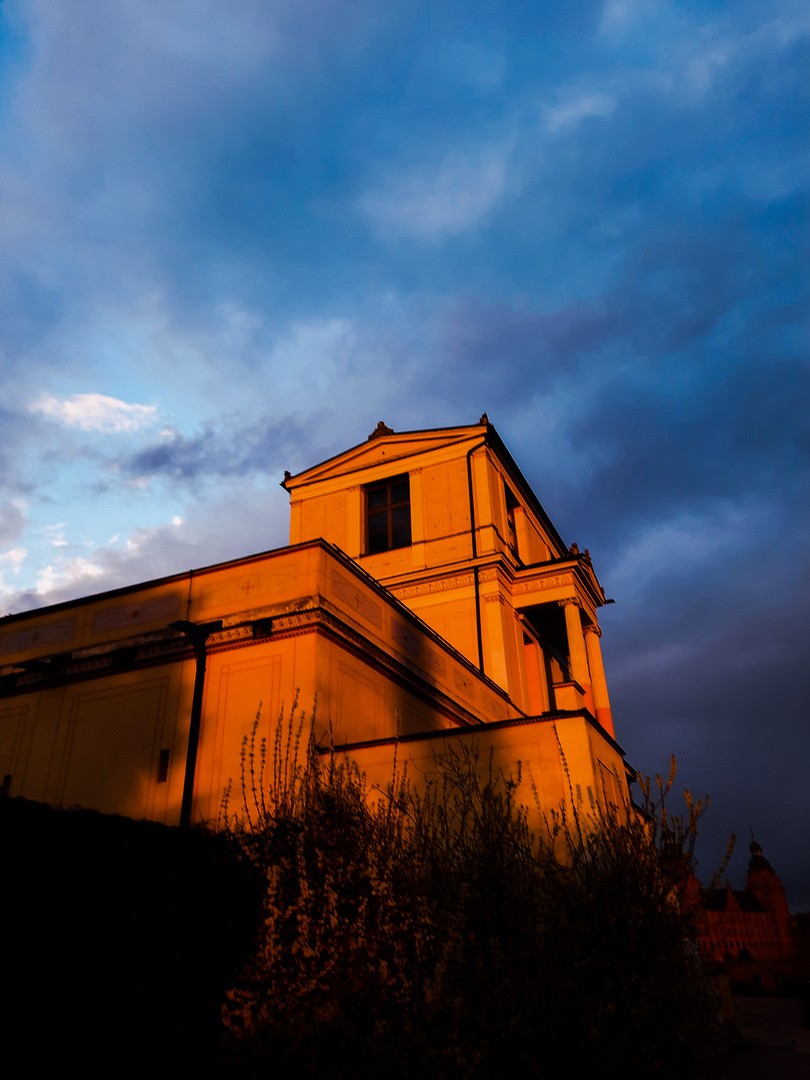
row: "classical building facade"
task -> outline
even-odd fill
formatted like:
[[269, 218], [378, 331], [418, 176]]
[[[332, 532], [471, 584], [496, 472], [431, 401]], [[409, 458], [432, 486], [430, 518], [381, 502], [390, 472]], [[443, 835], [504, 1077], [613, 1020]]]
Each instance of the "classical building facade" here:
[[615, 735], [601, 655], [597, 611], [606, 601], [587, 552], [565, 545], [486, 416], [476, 425], [398, 434], [381, 423], [366, 442], [284, 481], [291, 500], [290, 546], [0, 620], [0, 773], [5, 793], [65, 806], [77, 805], [173, 824], [215, 820], [229, 778], [239, 779], [241, 743], [260, 711], [260, 734], [270, 737], [277, 717], [296, 697], [306, 711], [317, 701], [316, 737], [357, 759], [372, 783], [387, 784], [395, 758], [417, 776], [430, 776], [437, 749], [458, 740], [473, 743], [503, 771], [522, 776], [521, 796], [535, 824], [564, 801], [590, 808], [627, 805], [627, 769]]

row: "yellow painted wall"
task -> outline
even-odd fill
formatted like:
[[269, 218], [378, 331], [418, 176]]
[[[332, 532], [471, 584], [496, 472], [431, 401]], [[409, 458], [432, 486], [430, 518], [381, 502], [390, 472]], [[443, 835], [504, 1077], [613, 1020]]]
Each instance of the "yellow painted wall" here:
[[[11, 794], [56, 805], [89, 807], [105, 812], [172, 823], [179, 821], [185, 752], [193, 686], [193, 664], [188, 662], [33, 692], [5, 700], [0, 708], [0, 727], [7, 739], [10, 726], [15, 732], [13, 753], [4, 753], [0, 768], [12, 777]], [[160, 785], [157, 781], [160, 750], [170, 750], [168, 780]]]
[[[195, 791], [195, 820], [215, 820], [228, 779], [239, 784], [241, 746], [261, 705], [261, 732], [268, 735], [283, 705], [288, 711], [298, 691], [300, 707], [309, 713], [317, 701], [319, 740], [341, 743], [380, 739], [453, 725], [452, 709], [486, 722], [516, 715], [508, 700], [382, 591], [321, 542], [211, 568], [186, 576], [38, 613], [0, 629], [6, 672], [17, 672], [18, 692], [0, 699], [0, 770], [12, 778], [10, 793], [58, 805], [78, 805], [171, 823], [179, 821], [196, 664], [184, 638], [166, 622], [186, 613], [195, 624], [222, 620], [223, 630], [209, 639]], [[59, 685], [39, 687], [37, 671], [27, 674], [14, 667], [14, 660], [53, 655], [55, 649], [84, 666]], [[154, 657], [153, 665], [120, 671], [111, 666], [111, 650], [120, 647]], [[160, 751], [169, 751], [168, 779], [158, 782]], [[255, 638], [250, 620], [266, 620], [269, 636]]]
[[[511, 725], [457, 732], [451, 737], [441, 736], [373, 747], [351, 748], [350, 754], [366, 777], [369, 786], [385, 792], [395, 776], [405, 774], [420, 788], [439, 779], [442, 757], [463, 754], [462, 744], [469, 753], [477, 753], [479, 771], [486, 783], [491, 756], [494, 773], [519, 781], [515, 801], [526, 808], [529, 827], [537, 836], [547, 836], [552, 810], [557, 812], [564, 806], [568, 821], [573, 822], [574, 809], [585, 826], [606, 812], [619, 814], [623, 820], [628, 806], [622, 758], [582, 716], [551, 721], [522, 721]], [[567, 774], [559, 748], [564, 755]]]

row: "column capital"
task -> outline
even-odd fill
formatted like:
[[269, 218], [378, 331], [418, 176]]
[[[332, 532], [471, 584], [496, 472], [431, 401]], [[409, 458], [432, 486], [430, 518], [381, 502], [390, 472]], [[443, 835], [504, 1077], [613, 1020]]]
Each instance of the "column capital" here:
[[601, 629], [598, 625], [594, 624], [586, 624], [583, 628], [584, 633], [586, 634], [590, 633], [595, 635], [600, 638], [602, 637], [602, 633]]
[[564, 608], [570, 605], [574, 605], [577, 607], [582, 607], [581, 602], [578, 598], [574, 597], [569, 597], [564, 599], [558, 600], [558, 605]]

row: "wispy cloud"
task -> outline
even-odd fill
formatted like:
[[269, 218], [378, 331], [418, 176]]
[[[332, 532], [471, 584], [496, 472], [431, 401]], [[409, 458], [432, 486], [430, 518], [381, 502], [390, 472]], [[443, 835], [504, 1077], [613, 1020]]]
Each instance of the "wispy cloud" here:
[[392, 175], [378, 187], [367, 190], [359, 200], [360, 209], [371, 221], [377, 231], [385, 237], [407, 236], [436, 241], [471, 230], [483, 222], [505, 193], [507, 184], [509, 144], [487, 146], [470, 155], [459, 154], [449, 155], [439, 165], [414, 168], [402, 175]]
[[585, 119], [591, 117], [610, 118], [616, 107], [616, 102], [613, 96], [604, 93], [584, 92], [577, 92], [564, 97], [559, 103], [546, 107], [544, 116], [546, 129], [553, 133], [575, 127]]
[[606, 0], [603, 9], [600, 30], [606, 33], [612, 33], [625, 32], [645, 17], [653, 13], [658, 5], [652, 0]]
[[14, 575], [19, 575], [22, 566], [28, 554], [27, 549], [21, 546], [19, 546], [0, 554], [0, 597], [5, 597], [14, 592], [14, 589], [6, 583], [4, 576], [5, 569], [9, 568]]
[[712, 92], [723, 77], [737, 74], [753, 63], [772, 60], [810, 34], [810, 18], [805, 12], [794, 17], [780, 17], [772, 19], [744, 33], [730, 33], [725, 23], [707, 24], [691, 47], [684, 42], [678, 50], [683, 84], [698, 100]]
[[0, 554], [0, 562], [10, 564], [16, 574], [18, 573], [21, 566], [27, 555], [27, 548], [18, 546], [6, 552]]
[[608, 569], [612, 586], [626, 603], [635, 604], [649, 598], [650, 589], [665, 581], [670, 588], [673, 582], [685, 581], [705, 573], [721, 548], [729, 556], [732, 550], [748, 547], [772, 518], [773, 508], [752, 500], [750, 505], [740, 506], [730, 499], [714, 501], [700, 512], [680, 511], [668, 518], [649, 525], [636, 539], [624, 545], [616, 561]]
[[46, 528], [46, 534], [50, 542], [53, 547], [64, 547], [68, 546], [68, 542], [64, 539], [64, 530], [66, 526], [67, 522], [60, 522], [51, 525]]
[[150, 425], [157, 420], [157, 406], [151, 405], [131, 404], [118, 399], [93, 393], [60, 398], [47, 394], [41, 396], [29, 406], [32, 411], [41, 413], [70, 427], [76, 427], [81, 430], [108, 433], [134, 432]]
[[72, 587], [78, 584], [88, 588], [92, 588], [92, 583], [102, 577], [104, 572], [101, 566], [89, 559], [80, 556], [69, 560], [61, 561], [56, 567], [51, 564], [42, 569], [37, 580], [37, 591], [49, 599], [51, 594], [56, 591]]

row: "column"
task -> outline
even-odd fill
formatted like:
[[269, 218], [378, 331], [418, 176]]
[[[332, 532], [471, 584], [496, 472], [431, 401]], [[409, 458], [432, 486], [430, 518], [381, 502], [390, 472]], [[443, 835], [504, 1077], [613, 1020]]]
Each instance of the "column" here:
[[588, 624], [584, 629], [586, 648], [591, 677], [592, 692], [596, 718], [603, 728], [613, 737], [615, 736], [599, 639], [603, 636], [600, 628], [594, 624]]
[[580, 615], [580, 601], [574, 597], [559, 601], [564, 610], [571, 672], [572, 678], [583, 688], [586, 706], [589, 711], [593, 711], [589, 669]]

